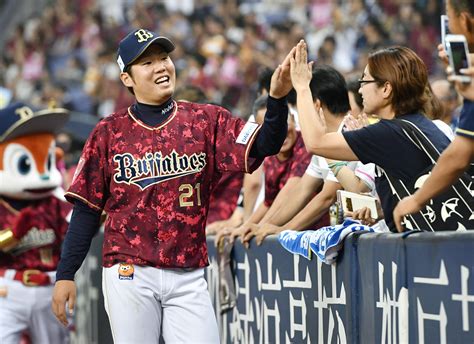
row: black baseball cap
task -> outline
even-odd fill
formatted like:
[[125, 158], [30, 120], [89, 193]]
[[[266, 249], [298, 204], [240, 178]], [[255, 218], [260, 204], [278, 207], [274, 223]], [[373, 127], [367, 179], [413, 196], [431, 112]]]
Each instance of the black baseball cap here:
[[117, 62], [122, 72], [140, 56], [141, 56], [146, 49], [152, 44], [158, 44], [168, 53], [174, 50], [175, 46], [171, 40], [166, 37], [158, 35], [146, 29], [136, 29], [128, 34], [126, 37], [121, 40], [119, 44]]

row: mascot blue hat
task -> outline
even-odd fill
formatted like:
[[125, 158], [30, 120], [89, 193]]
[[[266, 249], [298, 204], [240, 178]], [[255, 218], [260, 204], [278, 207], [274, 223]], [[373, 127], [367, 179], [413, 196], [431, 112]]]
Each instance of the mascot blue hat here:
[[61, 108], [53, 108], [34, 112], [36, 111], [23, 103], [19, 102], [11, 104], [0, 110], [0, 143], [21, 136], [27, 135], [31, 133], [37, 133], [42, 132], [55, 134], [59, 129], [63, 127], [69, 118], [69, 114], [68, 110]]

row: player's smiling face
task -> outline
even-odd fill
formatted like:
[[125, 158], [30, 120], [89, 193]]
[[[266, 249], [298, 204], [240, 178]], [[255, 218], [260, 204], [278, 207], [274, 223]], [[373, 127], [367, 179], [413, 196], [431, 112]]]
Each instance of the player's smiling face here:
[[163, 103], [171, 97], [174, 91], [176, 78], [175, 67], [169, 55], [158, 45], [152, 45], [135, 61], [131, 67], [131, 73], [121, 73], [121, 79], [125, 86], [133, 88], [137, 101], [141, 103], [153, 105], [159, 105]]

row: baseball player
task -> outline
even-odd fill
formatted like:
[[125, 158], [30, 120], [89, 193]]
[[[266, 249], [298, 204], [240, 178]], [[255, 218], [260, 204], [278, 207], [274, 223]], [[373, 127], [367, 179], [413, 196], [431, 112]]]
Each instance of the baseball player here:
[[118, 57], [121, 81], [135, 95], [136, 103], [105, 118], [94, 129], [85, 145], [75, 176], [66, 196], [75, 206], [64, 244], [55, 287], [52, 306], [58, 320], [66, 325], [66, 302], [70, 313], [73, 309], [76, 291], [73, 277], [87, 253], [91, 239], [97, 229], [101, 212], [107, 212], [103, 250], [103, 294], [115, 343], [158, 343], [160, 334], [167, 343], [219, 343], [217, 324], [204, 277], [204, 268], [208, 265], [205, 226], [211, 189], [224, 171], [254, 171], [265, 157], [278, 152], [286, 136], [288, 109], [285, 96], [292, 87], [289, 77], [289, 54], [273, 75], [265, 122], [262, 126], [236, 118], [219, 106], [176, 101], [172, 97], [175, 87], [175, 68], [169, 54], [175, 47], [169, 39], [144, 29], [137, 29], [126, 36], [119, 44]]
[[68, 118], [66, 109], [50, 109], [35, 112], [23, 103], [14, 103], [0, 110], [0, 344], [19, 343], [23, 332], [28, 332], [31, 343], [68, 343], [68, 330], [58, 324], [51, 310], [49, 300], [52, 294], [56, 268], [59, 260], [61, 244], [67, 229], [66, 218], [72, 208], [70, 204], [52, 194], [62, 183], [62, 177], [56, 166], [56, 154], [54, 132], [65, 124]]

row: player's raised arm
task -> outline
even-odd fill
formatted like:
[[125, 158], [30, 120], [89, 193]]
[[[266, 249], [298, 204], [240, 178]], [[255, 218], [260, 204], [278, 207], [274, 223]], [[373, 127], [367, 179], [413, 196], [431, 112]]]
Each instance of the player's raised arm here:
[[269, 96], [267, 102], [267, 110], [263, 124], [260, 130], [257, 134], [255, 141], [250, 152], [250, 157], [259, 159], [263, 159], [264, 157], [274, 155], [278, 153], [286, 137], [288, 128], [288, 108], [286, 96], [292, 88], [290, 73], [290, 58], [294, 55], [295, 48], [293, 48], [280, 65], [275, 70], [272, 76], [270, 87]]

